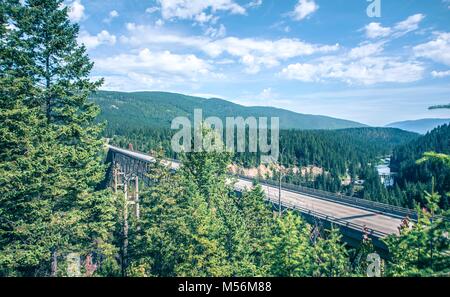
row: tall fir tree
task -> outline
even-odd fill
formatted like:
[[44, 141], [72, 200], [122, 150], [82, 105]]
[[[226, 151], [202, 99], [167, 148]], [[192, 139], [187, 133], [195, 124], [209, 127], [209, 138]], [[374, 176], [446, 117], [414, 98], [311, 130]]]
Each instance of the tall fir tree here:
[[298, 277], [311, 276], [313, 271], [312, 250], [309, 241], [310, 232], [311, 230], [310, 225], [306, 224], [299, 216], [289, 211], [287, 214], [277, 219], [276, 231], [269, 243], [268, 252], [272, 261], [271, 260], [270, 274], [279, 277]]
[[[88, 101], [88, 96], [101, 85], [101, 81], [91, 83], [89, 75], [93, 65], [89, 60], [84, 47], [77, 44], [78, 26], [71, 23], [61, 0], [33, 0], [23, 1], [9, 0], [1, 3], [8, 14], [8, 27], [2, 39], [7, 52], [15, 51], [16, 55], [9, 55], [4, 67], [8, 69], [14, 78], [27, 78], [33, 93], [20, 101], [24, 108], [35, 111], [37, 118], [45, 122], [28, 126], [29, 130], [39, 129], [42, 137], [35, 141], [39, 150], [37, 154], [42, 157], [33, 159], [42, 179], [28, 186], [43, 185], [44, 189], [40, 189], [38, 194], [40, 203], [48, 203], [38, 213], [42, 212], [50, 223], [49, 236], [53, 238], [40, 248], [51, 252], [52, 276], [58, 273], [58, 259], [70, 252], [79, 252], [83, 257], [93, 253], [109, 257], [113, 255], [114, 249], [110, 243], [114, 216], [114, 205], [112, 195], [105, 191], [98, 191], [98, 186], [104, 176], [105, 168], [102, 164], [103, 144], [100, 136], [102, 125], [95, 124], [94, 120], [99, 111], [98, 107]], [[41, 148], [47, 146], [47, 151]]]
[[328, 229], [326, 236], [318, 239], [317, 243], [313, 247], [313, 259], [314, 266], [312, 276], [330, 277], [342, 277], [347, 275], [349, 271], [349, 267], [348, 254], [344, 244], [342, 242], [342, 236], [337, 228]]
[[257, 275], [263, 276], [268, 274], [270, 266], [269, 264], [271, 260], [266, 252], [268, 247], [268, 243], [274, 231], [275, 220], [269, 206], [265, 201], [265, 193], [260, 185], [256, 184], [253, 189], [248, 190], [244, 192], [241, 199], [239, 199], [238, 205], [243, 219], [245, 228], [249, 231], [249, 240], [246, 246], [249, 250], [250, 256], [257, 270]]
[[30, 276], [43, 275], [48, 273], [51, 260], [51, 248], [58, 238], [51, 232], [54, 228], [51, 218], [51, 198], [45, 194], [51, 192], [51, 185], [45, 182], [51, 173], [47, 172], [51, 165], [47, 153], [51, 151], [52, 143], [52, 134], [47, 127], [38, 107], [33, 107], [26, 104], [32, 101], [37, 92], [33, 83], [33, 78], [24, 73], [23, 61], [24, 53], [18, 49], [21, 42], [14, 21], [14, 16], [22, 9], [18, 1], [1, 1], [0, 7], [0, 138], [0, 275]]

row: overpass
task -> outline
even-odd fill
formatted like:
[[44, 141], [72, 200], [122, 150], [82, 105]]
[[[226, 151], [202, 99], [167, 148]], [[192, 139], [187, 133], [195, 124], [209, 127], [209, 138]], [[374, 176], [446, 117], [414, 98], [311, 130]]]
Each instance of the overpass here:
[[[386, 245], [380, 240], [391, 234], [398, 234], [398, 229], [403, 218], [407, 216], [412, 219], [416, 218], [415, 212], [407, 209], [361, 199], [288, 184], [282, 184], [281, 195], [281, 205], [283, 209], [289, 209], [300, 212], [305, 219], [310, 222], [320, 221], [326, 227], [334, 226], [340, 229], [345, 239], [350, 245], [355, 246], [361, 241], [363, 234], [367, 234], [373, 241], [375, 247], [382, 252], [386, 252]], [[138, 206], [135, 214], [139, 215], [138, 204], [138, 179], [145, 183], [149, 183], [147, 175], [148, 164], [155, 162], [155, 158], [143, 153], [127, 150], [109, 145], [107, 160], [111, 165], [109, 172], [109, 179], [117, 190], [117, 185], [127, 188], [128, 181], [133, 180], [136, 188], [136, 195], [130, 200]], [[277, 182], [267, 181], [260, 181], [268, 201], [276, 206], [279, 202], [279, 188]], [[242, 176], [236, 176], [235, 189], [240, 192], [253, 187], [253, 179]], [[165, 160], [167, 166], [176, 171], [181, 166], [177, 160]]]

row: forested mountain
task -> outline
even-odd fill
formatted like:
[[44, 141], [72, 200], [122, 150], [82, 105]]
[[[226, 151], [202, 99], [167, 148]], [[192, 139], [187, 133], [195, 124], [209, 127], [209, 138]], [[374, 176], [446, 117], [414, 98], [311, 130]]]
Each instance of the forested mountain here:
[[391, 167], [394, 172], [397, 172], [396, 182], [405, 195], [406, 200], [410, 202], [415, 201], [425, 204], [423, 189], [430, 191], [431, 187], [432, 177], [435, 177], [435, 190], [444, 197], [441, 201], [441, 207], [448, 208], [448, 200], [445, 193], [450, 192], [450, 169], [440, 162], [429, 162], [417, 164], [417, 160], [421, 158], [425, 152], [433, 152], [446, 154], [450, 154], [450, 125], [446, 124], [437, 128], [423, 136], [413, 141], [398, 147], [394, 151], [391, 161]]
[[[414, 133], [392, 128], [349, 128], [351, 129], [328, 130], [280, 130], [280, 150], [284, 151], [283, 162], [285, 166], [297, 166], [314, 165], [329, 168], [338, 168], [338, 172], [344, 175], [346, 166], [351, 163], [368, 163], [379, 157], [390, 154], [396, 146], [407, 143], [420, 136]], [[136, 150], [146, 152], [162, 149], [168, 158], [178, 158], [172, 150], [170, 141], [173, 134], [178, 131], [161, 128], [146, 128], [130, 130], [125, 127], [117, 128], [108, 127], [105, 134], [116, 144], [125, 148], [131, 143]], [[259, 165], [259, 155], [255, 153], [239, 153], [234, 156], [234, 161], [246, 167], [254, 167]]]
[[441, 119], [435, 118], [437, 119], [424, 119], [405, 121], [397, 122], [386, 125], [386, 127], [389, 127], [396, 128], [421, 134], [425, 134], [441, 125], [445, 124], [450, 123], [450, 119]]
[[141, 92], [131, 93], [100, 91], [92, 96], [92, 100], [101, 107], [102, 111], [98, 120], [107, 120], [110, 128], [126, 127], [130, 129], [150, 127], [170, 128], [171, 121], [178, 116], [185, 116], [191, 119], [195, 109], [202, 109], [204, 118], [211, 116], [215, 116], [220, 118], [240, 116], [246, 118], [250, 116], [259, 117], [280, 117], [280, 125], [282, 129], [339, 129], [366, 126], [360, 123], [323, 116], [315, 115], [301, 114], [281, 109], [270, 107], [247, 107], [224, 100], [220, 99], [208, 99], [172, 93], [156, 92]]
[[[404, 144], [420, 136], [417, 134], [391, 128], [353, 128], [349, 129], [329, 130], [280, 130], [280, 150], [283, 151], [282, 160], [283, 165], [288, 168], [313, 165], [324, 169], [326, 173], [315, 178], [292, 173], [287, 175], [286, 180], [290, 182], [310, 187], [336, 192], [342, 191], [353, 195], [352, 186], [347, 187], [341, 186], [341, 180], [348, 175], [354, 180], [360, 178], [372, 180], [381, 191], [384, 187], [379, 181], [375, 166], [381, 157], [391, 154], [394, 148], [398, 145]], [[125, 128], [113, 129], [109, 127], [107, 136], [111, 138], [112, 143], [125, 148], [131, 143], [134, 149], [145, 152], [163, 150], [166, 157], [175, 158], [180, 157], [171, 150], [171, 137], [176, 131], [168, 129], [145, 129], [129, 130]], [[260, 155], [256, 153], [236, 153], [232, 159], [234, 163], [246, 168], [252, 168], [260, 165]], [[367, 198], [377, 200], [378, 195], [370, 191], [370, 195], [366, 193]], [[358, 195], [365, 196], [361, 191]]]
[[[226, 152], [185, 153], [180, 169], [174, 172], [161, 162], [161, 154], [148, 168], [149, 185], [143, 184], [138, 198], [132, 205], [128, 195], [132, 191], [136, 194], [136, 184], [127, 191], [126, 181], [114, 190], [100, 187], [105, 176], [103, 127], [95, 119], [101, 109], [87, 98], [101, 86], [102, 81], [91, 81], [92, 65], [84, 47], [77, 44], [79, 27], [69, 19], [67, 6], [63, 0], [0, 1], [0, 277], [54, 277], [79, 276], [202, 277], [211, 276], [234, 277], [243, 276], [307, 277], [366, 276], [369, 263], [368, 254], [375, 252], [368, 236], [361, 237], [361, 246], [350, 250], [344, 244], [339, 230], [306, 223], [300, 213], [291, 211], [274, 216], [272, 205], [265, 202], [264, 190], [258, 185], [237, 195], [226, 171], [232, 160], [231, 154]], [[432, 190], [418, 213], [419, 220], [412, 226], [402, 223], [400, 235], [393, 234], [386, 239], [391, 257], [380, 263], [380, 272], [388, 276], [449, 275], [448, 236], [450, 212], [438, 208], [439, 196]], [[355, 159], [362, 163], [417, 136], [400, 130], [363, 128], [338, 131], [334, 135], [327, 131], [284, 131], [282, 138], [291, 158], [333, 165], [327, 154], [335, 153], [334, 158]], [[152, 136], [155, 127], [134, 131], [116, 125], [127, 122], [131, 113], [122, 113], [123, 120], [114, 124], [107, 133], [119, 135], [112, 141], [146, 146], [146, 138], [154, 141], [155, 148], [164, 147], [170, 133], [166, 129]], [[448, 141], [448, 126], [435, 135], [428, 135], [422, 140], [440, 146], [439, 136]], [[295, 151], [294, 146], [304, 141], [310, 146], [302, 147], [308, 154]], [[162, 119], [164, 115], [159, 105], [149, 105]], [[437, 156], [450, 169], [450, 156]], [[434, 155], [427, 155], [425, 162], [430, 162]], [[257, 159], [243, 159], [251, 164]], [[441, 146], [448, 150], [448, 143]]]

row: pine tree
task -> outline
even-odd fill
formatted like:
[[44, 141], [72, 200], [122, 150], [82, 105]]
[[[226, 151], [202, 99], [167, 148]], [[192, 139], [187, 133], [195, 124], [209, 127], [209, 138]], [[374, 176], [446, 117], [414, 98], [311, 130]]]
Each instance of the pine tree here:
[[315, 263], [314, 271], [313, 276], [335, 277], [347, 276], [349, 269], [348, 255], [345, 246], [341, 240], [342, 236], [337, 228], [331, 228], [325, 238], [319, 238], [313, 249], [313, 263]]
[[159, 157], [156, 162], [150, 166], [148, 178], [151, 180], [151, 185], [141, 194], [141, 210], [140, 219], [132, 225], [130, 235], [129, 264], [130, 275], [151, 276], [149, 275], [162, 276], [176, 276], [176, 266], [186, 260], [186, 253], [185, 248], [188, 243], [188, 235], [186, 223], [187, 209], [187, 189], [183, 187], [181, 175], [178, 173], [172, 174]]
[[375, 251], [372, 241], [368, 235], [369, 234], [364, 234], [363, 239], [360, 245], [357, 249], [353, 250], [354, 256], [352, 260], [352, 265], [353, 271], [352, 271], [355, 276], [367, 276], [367, 269], [369, 264], [367, 260], [368, 255], [374, 253]]
[[[8, 23], [12, 24], [2, 38], [2, 44], [7, 58], [1, 67], [9, 70], [14, 79], [27, 79], [30, 91], [22, 89], [21, 108], [32, 110], [41, 122], [28, 125], [31, 134], [39, 130], [40, 138], [33, 141], [38, 149], [32, 161], [42, 179], [29, 181], [28, 188], [40, 187], [37, 193], [39, 203], [46, 204], [37, 210], [36, 219], [41, 215], [46, 217], [49, 225], [43, 240], [48, 237], [46, 244], [38, 247], [47, 253], [45, 260], [49, 260], [48, 253], [51, 253], [52, 271], [53, 276], [58, 272], [58, 258], [70, 252], [78, 252], [87, 257], [91, 253], [109, 257], [113, 255], [114, 249], [110, 243], [115, 211], [112, 196], [107, 192], [98, 190], [98, 185], [104, 179], [105, 167], [102, 163], [103, 145], [100, 135], [102, 126], [94, 123], [99, 108], [88, 101], [88, 96], [100, 86], [101, 82], [90, 82], [89, 74], [93, 66], [85, 52], [85, 48], [77, 44], [78, 26], [70, 23], [67, 14], [67, 8], [61, 8], [63, 1], [57, 0], [30, 0], [23, 3], [14, 0], [10, 0], [1, 6], [8, 12]], [[20, 209], [20, 205], [9, 199], [8, 201]], [[42, 259], [35, 262], [39, 266], [46, 261]], [[17, 193], [17, 197], [25, 198], [22, 193]], [[27, 170], [18, 168], [19, 172], [23, 173]], [[37, 243], [28, 244], [37, 248]], [[49, 273], [44, 268], [42, 274]]]
[[270, 261], [266, 252], [268, 246], [268, 242], [271, 238], [275, 221], [269, 207], [264, 200], [265, 199], [265, 195], [260, 185], [254, 185], [256, 186], [252, 189], [243, 193], [242, 197], [239, 201], [239, 207], [244, 221], [245, 227], [249, 233], [249, 240], [247, 246], [250, 250], [249, 252], [258, 270], [258, 275], [266, 275], [269, 268], [268, 264]]
[[281, 277], [292, 277], [311, 276], [313, 271], [312, 263], [312, 249], [309, 242], [310, 226], [302, 221], [297, 215], [291, 212], [289, 212], [282, 217], [277, 219], [277, 222], [274, 235], [269, 242], [268, 251], [269, 256], [272, 260], [270, 270], [270, 275]]
[[[448, 231], [450, 227], [449, 219], [450, 215], [449, 211], [442, 211], [436, 207], [436, 215], [432, 215], [430, 211], [435, 205], [427, 205], [428, 209], [417, 207], [418, 219], [414, 224], [402, 224], [399, 236], [393, 235], [389, 236], [386, 241], [391, 257], [387, 267], [387, 274], [391, 276], [430, 276], [449, 275], [450, 271], [450, 261], [448, 255], [450, 248], [450, 241], [448, 237]], [[432, 204], [436, 203], [433, 200]]]
[[18, 1], [0, 3], [0, 134], [0, 268], [0, 275], [34, 276], [47, 273], [51, 256], [50, 249], [57, 237], [52, 236], [51, 201], [45, 194], [52, 190], [45, 182], [45, 174], [49, 167], [49, 163], [46, 154], [51, 148], [51, 136], [37, 107], [29, 107], [26, 103], [32, 100], [36, 91], [33, 84], [33, 80], [21, 71], [23, 53], [15, 46], [21, 42], [17, 37], [17, 32], [14, 27], [13, 16], [20, 8]]
[[[199, 199], [205, 201], [208, 208], [204, 211], [211, 212], [209, 216], [214, 223], [210, 226], [219, 232], [217, 239], [224, 250], [226, 263], [222, 265], [230, 267], [226, 271], [226, 275], [233, 276], [248, 276], [257, 275], [257, 270], [250, 254], [249, 244], [250, 236], [238, 207], [237, 202], [237, 198], [234, 194], [233, 184], [228, 174], [228, 166], [230, 165], [232, 156], [229, 152], [213, 151], [205, 151], [186, 154], [183, 160], [183, 164], [181, 171], [186, 181], [190, 183], [193, 192], [200, 195]], [[213, 134], [213, 131], [203, 128], [202, 131], [204, 137]]]
[[185, 247], [187, 255], [186, 260], [176, 266], [176, 274], [179, 276], [195, 276], [199, 277], [224, 276], [232, 276], [230, 262], [222, 240], [224, 231], [220, 220], [215, 209], [208, 206], [203, 196], [194, 194], [189, 196], [190, 201], [187, 210], [188, 215], [186, 220], [188, 231], [188, 243]]

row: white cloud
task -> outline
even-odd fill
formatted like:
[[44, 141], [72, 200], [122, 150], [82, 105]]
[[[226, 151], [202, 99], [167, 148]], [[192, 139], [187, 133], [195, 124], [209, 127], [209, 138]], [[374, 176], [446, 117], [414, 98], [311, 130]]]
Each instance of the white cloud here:
[[416, 14], [411, 16], [404, 20], [397, 23], [392, 27], [384, 27], [379, 23], [373, 22], [365, 26], [364, 28], [366, 36], [371, 39], [386, 37], [391, 36], [391, 35], [395, 37], [401, 36], [410, 32], [418, 29], [420, 22], [426, 17], [422, 14]]
[[161, 10], [160, 9], [159, 7], [150, 7], [146, 9], [146, 13], [152, 14]]
[[395, 25], [394, 30], [398, 31], [399, 32], [406, 33], [412, 31], [417, 30], [419, 26], [419, 23], [426, 17], [422, 14], [416, 14], [409, 17], [405, 20], [400, 22]]
[[339, 48], [339, 45], [317, 45], [311, 44], [295, 39], [263, 40], [249, 38], [243, 39], [235, 37], [229, 37], [211, 42], [203, 46], [203, 50], [212, 57], [217, 57], [225, 53], [238, 58], [241, 63], [246, 67], [245, 71], [252, 74], [257, 73], [261, 70], [261, 67], [271, 68], [279, 65], [280, 61], [301, 56], [306, 56], [318, 53], [325, 53], [335, 51]]
[[203, 49], [211, 56], [217, 56], [225, 52], [229, 53], [231, 55], [241, 57], [251, 54], [254, 54], [258, 56], [270, 56], [279, 59], [286, 59], [298, 56], [311, 55], [317, 52], [328, 52], [337, 50], [338, 45], [326, 46], [315, 45], [304, 42], [297, 39], [290, 39], [286, 38], [275, 40], [271, 40], [247, 38], [228, 37], [223, 39], [211, 42]]
[[443, 33], [435, 33], [436, 36], [434, 40], [428, 42], [423, 44], [420, 44], [414, 47], [413, 50], [416, 56], [430, 59], [436, 62], [442, 63], [446, 65], [450, 66], [450, 32]]
[[380, 37], [386, 37], [390, 35], [392, 30], [388, 27], [382, 27], [380, 23], [373, 22], [365, 26], [366, 35], [367, 37], [372, 39]]
[[319, 79], [319, 72], [324, 70], [320, 70], [320, 68], [324, 68], [323, 64], [319, 65], [307, 64], [295, 63], [297, 64], [291, 64], [284, 68], [281, 73], [283, 77], [288, 79], [297, 80], [305, 82], [310, 82]]
[[203, 12], [199, 13], [200, 14], [195, 15], [194, 19], [197, 23], [202, 24], [210, 22], [215, 23], [216, 23], [218, 18], [211, 14], [207, 14]]
[[261, 0], [254, 0], [245, 5], [246, 8], [256, 8], [262, 5], [263, 1]]
[[237, 58], [242, 65], [246, 66], [245, 71], [249, 73], [256, 73], [260, 71], [262, 67], [271, 68], [279, 65], [281, 61], [296, 57], [312, 55], [318, 53], [327, 53], [335, 51], [339, 49], [339, 45], [320, 45], [312, 44], [295, 39], [289, 39], [287, 38], [275, 40], [231, 37], [220, 38], [220, 31], [207, 30], [207, 33], [216, 33], [216, 36], [211, 37], [196, 37], [175, 35], [159, 31], [147, 26], [141, 26], [129, 23], [127, 27], [130, 34], [128, 37], [121, 37], [122, 42], [138, 46], [153, 44], [177, 44], [181, 46], [190, 47], [203, 52], [212, 58], [217, 58], [223, 55]]
[[109, 23], [115, 18], [119, 16], [119, 13], [115, 10], [113, 10], [109, 13], [108, 17], [103, 20], [105, 23]]
[[299, 1], [295, 7], [294, 11], [291, 14], [294, 19], [299, 21], [304, 19], [319, 9], [319, 7], [315, 2], [314, 0], [299, 0]]
[[138, 25], [134, 23], [127, 23], [126, 28], [128, 32], [128, 36], [121, 36], [120, 40], [122, 43], [129, 44], [136, 47], [146, 46], [156, 44], [176, 44], [181, 46], [190, 47], [200, 48], [210, 41], [207, 37], [190, 36], [186, 36], [178, 35], [163, 31], [161, 28], [154, 28], [150, 26]]
[[75, 0], [69, 5], [68, 10], [68, 15], [70, 20], [74, 22], [78, 22], [82, 20], [85, 16], [85, 8], [83, 4], [82, 5], [81, 0]]
[[419, 80], [423, 77], [424, 68], [419, 63], [411, 61], [401, 61], [397, 59], [384, 57], [368, 57], [349, 63], [343, 61], [337, 60], [333, 63], [329, 61], [316, 64], [302, 64], [298, 63], [289, 65], [281, 71], [281, 75], [289, 79], [299, 80], [304, 82], [321, 81], [325, 79], [336, 79], [351, 84], [358, 84], [369, 85], [386, 82], [401, 83], [413, 82]]
[[161, 77], [166, 77], [174, 79], [173, 75], [189, 79], [194, 79], [198, 76], [213, 75], [212, 66], [207, 62], [193, 55], [182, 55], [174, 54], [169, 51], [155, 52], [150, 51], [147, 47], [134, 54], [122, 54], [110, 57], [95, 59], [96, 71], [103, 71], [115, 75], [128, 75], [131, 73], [138, 73], [150, 77], [154, 76]]
[[79, 36], [78, 38], [78, 42], [83, 44], [85, 45], [87, 49], [93, 49], [103, 44], [115, 45], [116, 41], [116, 36], [111, 34], [108, 31], [104, 30], [102, 31], [96, 35], [91, 35], [86, 31], [81, 31]]
[[115, 18], [113, 17], [118, 17], [119, 15], [119, 13], [115, 10], [114, 10], [110, 12], [109, 15], [110, 17]]
[[425, 69], [422, 64], [411, 60], [405, 60], [395, 57], [388, 57], [380, 55], [383, 50], [383, 43], [378, 43], [374, 44], [365, 44], [352, 49], [346, 54], [339, 56], [331, 56], [319, 58], [313, 63], [298, 63], [289, 65], [282, 70], [280, 75], [288, 79], [297, 80], [307, 82], [318, 82], [331, 79], [345, 82], [349, 84], [356, 84], [369, 85], [388, 82], [403, 83], [416, 81], [422, 78]]
[[133, 91], [148, 90], [156, 86], [159, 88], [165, 88], [169, 86], [156, 77], [151, 76], [139, 73], [131, 72], [125, 74], [117, 75], [111, 74], [107, 74], [99, 76], [93, 76], [92, 79], [96, 80], [103, 78], [105, 83], [101, 86], [103, 90]]
[[378, 43], [368, 43], [354, 48], [350, 50], [349, 55], [348, 53], [349, 58], [354, 59], [362, 58], [367, 57], [381, 53], [383, 51], [383, 47], [384, 43], [380, 42]]
[[[193, 20], [198, 21], [198, 19], [207, 20], [213, 19], [213, 15], [219, 11], [224, 11], [233, 14], [245, 14], [246, 12], [245, 8], [236, 3], [232, 0], [157, 0], [160, 6], [161, 14], [164, 20], [173, 19]], [[210, 15], [205, 11], [211, 11]]]
[[226, 36], [226, 27], [222, 24], [217, 28], [215, 28], [211, 26], [206, 29], [205, 34], [206, 35], [210, 36], [212, 38], [224, 38], [222, 37]]
[[262, 99], [272, 99], [277, 96], [276, 95], [273, 91], [271, 87], [263, 89], [261, 93], [260, 93], [258, 97]]
[[433, 71], [432, 70], [431, 75], [436, 78], [441, 78], [445, 77], [450, 76], [450, 70], [446, 71]]

